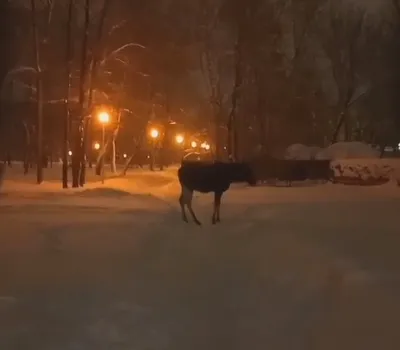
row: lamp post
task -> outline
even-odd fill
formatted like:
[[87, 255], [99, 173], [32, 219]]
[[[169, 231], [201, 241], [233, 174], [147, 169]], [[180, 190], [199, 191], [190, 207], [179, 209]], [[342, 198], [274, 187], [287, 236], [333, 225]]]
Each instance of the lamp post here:
[[[94, 142], [93, 145], [93, 149], [90, 154], [89, 161], [89, 167], [92, 168], [92, 161], [98, 157], [100, 149], [101, 149], [101, 144], [98, 142]], [[94, 149], [94, 153], [93, 151]]]
[[101, 170], [102, 184], [104, 184], [104, 168], [105, 148], [105, 127], [110, 121], [110, 116], [108, 112], [102, 111], [104, 112], [100, 112], [98, 116], [98, 119], [102, 126], [102, 151], [101, 166]]
[[178, 134], [175, 136], [175, 140], [179, 147], [179, 154], [180, 162], [183, 159], [184, 155], [184, 150], [185, 138], [182, 134]]
[[150, 170], [153, 171], [154, 171], [155, 146], [156, 142], [160, 135], [160, 133], [157, 129], [153, 128], [150, 131], [150, 136], [152, 140], [151, 155]]
[[180, 134], [176, 135], [175, 139], [178, 145], [182, 145], [184, 142], [184, 136]]
[[152, 130], [151, 128], [150, 135], [153, 140], [154, 140], [158, 138], [159, 136], [159, 132], [158, 130], [153, 128]]
[[210, 144], [206, 143], [208, 142], [204, 142], [199, 146], [202, 148], [207, 151], [209, 151], [211, 147]]

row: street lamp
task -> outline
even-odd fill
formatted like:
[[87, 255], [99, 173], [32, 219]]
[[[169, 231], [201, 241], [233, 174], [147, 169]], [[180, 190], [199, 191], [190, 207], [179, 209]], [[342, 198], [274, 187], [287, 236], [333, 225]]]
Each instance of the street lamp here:
[[179, 147], [179, 153], [178, 153], [180, 158], [183, 159], [185, 151], [184, 150], [184, 143], [185, 139], [183, 135], [182, 134], [178, 134], [175, 136], [175, 140]]
[[108, 112], [104, 111], [102, 112], [100, 112], [98, 116], [99, 122], [104, 125], [104, 124], [108, 124], [110, 121], [110, 116]]
[[175, 139], [178, 144], [183, 144], [184, 140], [184, 136], [180, 134], [176, 135]]
[[160, 132], [155, 128], [152, 128], [150, 131], [150, 136], [152, 140], [151, 154], [150, 165], [150, 170], [153, 171], [154, 171], [155, 153], [156, 141], [159, 136], [160, 136]]
[[191, 143], [191, 147], [194, 148], [198, 147], [197, 146], [197, 142], [196, 141], [192, 141]]
[[95, 142], [93, 146], [95, 150], [98, 150], [96, 151], [100, 150], [101, 146], [99, 142]]
[[150, 130], [150, 135], [152, 139], [157, 139], [159, 136], [159, 131], [156, 129], [154, 128]]
[[110, 121], [110, 116], [108, 112], [104, 111], [98, 114], [98, 119], [102, 126], [102, 148], [103, 152], [101, 162], [101, 168], [102, 184], [104, 184], [104, 167], [105, 147], [105, 125], [109, 123]]
[[206, 150], [210, 150], [211, 147], [210, 146], [207, 142], [203, 142], [200, 147]]

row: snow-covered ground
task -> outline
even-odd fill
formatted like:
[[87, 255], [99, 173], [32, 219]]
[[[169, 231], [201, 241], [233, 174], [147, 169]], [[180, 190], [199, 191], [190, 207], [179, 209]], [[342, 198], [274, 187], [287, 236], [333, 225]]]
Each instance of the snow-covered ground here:
[[0, 203], [0, 349], [78, 350], [127, 349], [150, 350], [295, 349], [352, 350], [400, 349], [400, 297], [400, 188], [392, 183], [375, 187], [355, 187], [329, 184], [288, 188], [235, 186], [223, 198], [220, 225], [211, 225], [212, 195], [196, 195], [194, 207], [204, 226], [198, 227], [181, 221], [177, 200], [179, 187], [176, 180], [176, 169], [153, 173], [141, 170], [131, 171], [127, 177], [107, 179], [104, 185], [91, 176], [85, 189], [63, 191], [56, 180], [60, 169], [48, 170], [45, 174], [51, 181], [37, 187], [31, 174], [26, 178], [19, 175], [19, 168], [7, 172]]

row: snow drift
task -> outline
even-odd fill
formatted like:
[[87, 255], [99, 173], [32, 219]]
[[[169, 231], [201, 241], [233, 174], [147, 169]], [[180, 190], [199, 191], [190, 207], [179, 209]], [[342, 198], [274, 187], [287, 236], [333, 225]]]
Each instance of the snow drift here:
[[332, 160], [353, 159], [358, 159], [369, 158], [376, 159], [380, 157], [379, 151], [373, 148], [369, 145], [361, 142], [339, 142], [319, 151], [316, 155], [316, 159], [328, 159]]

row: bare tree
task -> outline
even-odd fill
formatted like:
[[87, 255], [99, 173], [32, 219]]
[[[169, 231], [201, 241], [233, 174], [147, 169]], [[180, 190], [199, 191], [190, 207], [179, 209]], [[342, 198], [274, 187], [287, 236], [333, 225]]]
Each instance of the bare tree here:
[[[0, 59], [0, 126], [0, 138], [5, 131], [4, 128], [4, 103], [2, 90], [3, 84], [6, 78], [8, 73], [12, 66], [12, 56], [13, 50], [12, 46], [13, 42], [11, 32], [11, 7], [9, 1], [0, 1], [0, 21], [5, 28], [9, 29], [0, 31], [0, 48], [3, 53]], [[5, 172], [5, 165], [0, 161], [0, 190], [2, 185]], [[3, 154], [3, 145], [0, 141], [0, 154]]]
[[81, 163], [85, 160], [85, 156], [83, 146], [84, 127], [86, 114], [85, 102], [88, 61], [87, 57], [88, 53], [89, 26], [90, 24], [90, 0], [85, 0], [84, 5], [84, 20], [82, 44], [81, 54], [80, 73], [79, 100], [79, 119], [74, 134], [75, 139], [74, 142], [74, 148], [72, 156], [72, 187], [76, 188], [82, 185], [80, 176], [81, 170]]
[[400, 104], [398, 101], [398, 88], [400, 85], [400, 73], [398, 62], [400, 54], [399, 29], [398, 23], [380, 19], [369, 24], [364, 31], [364, 52], [368, 57], [363, 66], [362, 74], [369, 82], [371, 87], [361, 105], [362, 114], [357, 120], [357, 134], [359, 138], [363, 138], [372, 143], [379, 144], [383, 154], [384, 149], [388, 145], [392, 146], [397, 149], [400, 131], [400, 120], [399, 116]]
[[276, 98], [282, 91], [281, 86], [284, 79], [283, 68], [284, 57], [280, 48], [282, 36], [282, 18], [283, 8], [280, 3], [272, 3], [268, 1], [253, 0], [245, 4], [239, 4], [239, 12], [236, 16], [236, 23], [240, 24], [241, 38], [237, 41], [241, 47], [239, 51], [237, 46], [235, 52], [236, 65], [240, 62], [242, 75], [241, 104], [237, 109], [245, 118], [241, 118], [241, 124], [247, 128], [237, 126], [242, 132], [242, 137], [245, 138], [244, 132], [249, 133], [249, 126], [258, 133], [252, 137], [264, 150], [267, 146], [267, 141], [270, 145], [272, 141], [273, 116], [276, 112], [273, 107], [281, 102]]
[[40, 59], [40, 45], [38, 29], [36, 7], [36, 0], [31, 0], [31, 10], [32, 22], [33, 38], [35, 59], [36, 77], [36, 84], [37, 122], [37, 150], [36, 154], [37, 158], [36, 160], [37, 164], [37, 183], [40, 184], [43, 182], [43, 160], [44, 156], [43, 151], [43, 88], [42, 73]]
[[124, 111], [123, 104], [125, 96], [126, 73], [125, 71], [123, 77], [123, 78], [121, 83], [117, 91], [119, 90], [118, 94], [117, 111], [117, 119], [115, 123], [114, 130], [113, 130], [111, 143], [112, 149], [111, 166], [111, 170], [114, 174], [117, 172], [116, 163], [116, 141], [120, 130], [121, 122], [122, 115]]
[[392, 0], [392, 3], [394, 7], [396, 15], [397, 15], [400, 20], [400, 0]]
[[324, 127], [327, 123], [326, 116], [321, 107], [324, 107], [321, 91], [321, 81], [316, 68], [319, 59], [312, 30], [319, 19], [327, 0], [288, 0], [286, 7], [283, 12], [283, 19], [287, 25], [287, 29], [290, 36], [290, 49], [285, 52], [284, 63], [286, 74], [284, 99], [287, 101], [285, 115], [289, 116], [288, 123], [292, 126], [296, 126], [290, 136], [295, 139], [308, 143], [315, 144], [313, 143], [322, 144], [323, 138], [320, 134], [324, 132]]
[[321, 39], [322, 46], [326, 55], [329, 59], [331, 67], [333, 79], [336, 87], [337, 95], [336, 112], [338, 119], [330, 142], [335, 143], [343, 126], [345, 127], [345, 138], [348, 139], [349, 135], [347, 121], [348, 108], [361, 96], [365, 94], [365, 90], [360, 90], [362, 83], [359, 78], [360, 58], [361, 60], [360, 49], [365, 18], [365, 11], [357, 7], [350, 7], [346, 5], [330, 2], [327, 11], [327, 26]]
[[302, 57], [303, 52], [308, 49], [307, 44], [307, 37], [317, 16], [321, 11], [327, 0], [287, 0], [286, 7], [286, 11], [289, 18], [291, 37], [291, 48], [290, 53], [286, 58], [288, 59], [290, 66], [290, 71], [295, 74], [296, 71], [296, 65]]
[[88, 77], [88, 99], [87, 103], [86, 114], [88, 114], [85, 119], [83, 125], [83, 133], [82, 148], [83, 156], [81, 160], [80, 179], [80, 185], [83, 186], [86, 181], [86, 154], [87, 154], [89, 145], [88, 144], [89, 133], [92, 117], [93, 95], [97, 82], [98, 68], [102, 55], [103, 47], [102, 38], [103, 40], [104, 25], [105, 21], [110, 5], [110, 0], [104, 0], [102, 9], [101, 9], [99, 22], [95, 41], [94, 46], [92, 50], [93, 53], [91, 59]]
[[70, 115], [69, 104], [71, 88], [72, 78], [72, 61], [73, 57], [72, 52], [72, 44], [71, 40], [72, 30], [72, 22], [73, 16], [74, 0], [68, 0], [68, 13], [66, 31], [66, 54], [65, 58], [66, 68], [66, 81], [65, 110], [64, 118], [63, 149], [62, 153], [63, 155], [63, 159], [62, 178], [63, 188], [68, 188], [68, 161], [69, 141]]
[[[249, 23], [246, 23], [247, 15], [247, 6], [240, 2], [235, 2], [233, 5], [233, 11], [231, 12], [232, 20], [232, 26], [235, 37], [233, 55], [234, 55], [233, 74], [234, 78], [231, 96], [231, 107], [227, 122], [228, 140], [228, 153], [231, 160], [237, 161], [239, 157], [238, 140], [239, 135], [238, 128], [238, 105], [240, 102], [242, 95], [243, 86], [244, 62], [243, 63], [245, 33], [246, 27]], [[232, 8], [231, 2], [228, 6]]]
[[212, 114], [212, 119], [211, 123], [214, 129], [215, 153], [216, 158], [220, 159], [222, 155], [222, 130], [226, 124], [223, 118], [223, 111], [225, 99], [223, 91], [223, 63], [230, 53], [226, 46], [221, 45], [221, 38], [218, 38], [222, 31], [220, 19], [220, 12], [221, 2], [206, 1], [201, 1], [199, 13], [202, 15], [198, 20], [198, 39], [200, 43], [200, 67], [206, 83], [207, 91], [209, 98], [209, 103]]
[[[4, 26], [9, 28], [8, 32], [3, 30], [0, 33], [0, 46], [2, 50], [5, 54], [1, 55], [0, 72], [0, 87], [3, 88], [4, 81], [7, 77], [8, 73], [11, 69], [13, 64], [12, 59], [12, 39], [11, 30], [12, 26], [11, 21], [11, 7], [9, 1], [2, 1], [0, 4], [0, 19]], [[0, 130], [1, 130], [3, 115], [3, 89], [1, 89], [0, 104]]]

